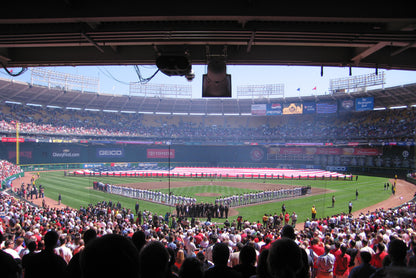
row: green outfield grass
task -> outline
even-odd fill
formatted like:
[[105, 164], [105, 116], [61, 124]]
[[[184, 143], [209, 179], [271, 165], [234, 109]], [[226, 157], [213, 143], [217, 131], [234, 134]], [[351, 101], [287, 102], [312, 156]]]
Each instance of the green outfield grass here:
[[[251, 221], [260, 221], [265, 213], [269, 214], [280, 213], [283, 201], [288, 212], [295, 211], [298, 215], [298, 222], [303, 222], [309, 217], [312, 204], [317, 207], [317, 217], [324, 217], [348, 211], [348, 201], [353, 201], [353, 211], [365, 208], [386, 199], [391, 195], [391, 191], [385, 191], [383, 185], [389, 179], [376, 177], [360, 176], [358, 181], [330, 180], [264, 180], [272, 189], [275, 184], [285, 184], [295, 186], [308, 186], [323, 188], [333, 191], [329, 193], [295, 199], [238, 208], [239, 214]], [[168, 192], [168, 178], [98, 177], [79, 177], [65, 176], [60, 170], [50, 172], [42, 172], [36, 184], [42, 184], [45, 188], [45, 196], [57, 200], [60, 193], [63, 203], [73, 208], [77, 208], [110, 199], [114, 202], [120, 201], [123, 206], [133, 209], [135, 204], [136, 200], [93, 190], [92, 185], [93, 181], [99, 181], [112, 184], [118, 184], [144, 182], [166, 182], [166, 188], [159, 191]], [[223, 186], [215, 186], [215, 180], [211, 186], [211, 180], [207, 178], [207, 185], [176, 188], [171, 188], [173, 194], [194, 197], [200, 202], [212, 202], [218, 197], [203, 197], [194, 195], [198, 193], [216, 193], [226, 196], [248, 192], [253, 192], [254, 190]], [[160, 214], [164, 214], [172, 209], [166, 206], [140, 200], [140, 210], [148, 210]], [[256, 180], [246, 179], [244, 180], [231, 180], [244, 183], [255, 182], [263, 182], [263, 180]], [[336, 199], [335, 208], [331, 208], [331, 198], [334, 194]], [[355, 192], [357, 188], [359, 193], [358, 200], [355, 200]], [[184, 180], [171, 178], [171, 181]], [[202, 180], [193, 178], [188, 180]], [[224, 220], [216, 220], [221, 223]]]

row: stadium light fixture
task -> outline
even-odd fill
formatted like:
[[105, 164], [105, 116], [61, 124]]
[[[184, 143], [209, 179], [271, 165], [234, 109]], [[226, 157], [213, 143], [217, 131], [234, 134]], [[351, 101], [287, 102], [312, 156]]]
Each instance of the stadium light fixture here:
[[13, 104], [22, 105], [22, 103], [20, 102], [10, 101], [6, 100], [5, 103], [8, 104]]
[[400, 109], [407, 108], [407, 106], [403, 105], [405, 106], [394, 106], [388, 108], [390, 109]]

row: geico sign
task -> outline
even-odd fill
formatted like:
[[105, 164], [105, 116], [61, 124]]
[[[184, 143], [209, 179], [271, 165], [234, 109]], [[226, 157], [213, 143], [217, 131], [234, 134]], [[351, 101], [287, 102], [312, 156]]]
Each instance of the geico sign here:
[[123, 150], [118, 150], [114, 149], [116, 150], [98, 150], [98, 155], [101, 156], [123, 156]]

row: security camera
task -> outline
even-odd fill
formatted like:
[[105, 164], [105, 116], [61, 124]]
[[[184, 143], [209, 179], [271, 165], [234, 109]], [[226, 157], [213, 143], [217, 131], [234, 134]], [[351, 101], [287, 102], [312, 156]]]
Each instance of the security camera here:
[[195, 74], [193, 70], [192, 69], [187, 73], [185, 74], [185, 78], [190, 82], [195, 78]]

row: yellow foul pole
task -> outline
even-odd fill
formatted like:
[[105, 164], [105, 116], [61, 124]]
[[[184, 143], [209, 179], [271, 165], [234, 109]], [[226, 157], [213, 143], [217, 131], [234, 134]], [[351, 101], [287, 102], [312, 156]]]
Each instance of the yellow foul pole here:
[[16, 165], [19, 165], [20, 161], [19, 162], [20, 158], [19, 160], [20, 155], [19, 150], [19, 122], [16, 122]]

